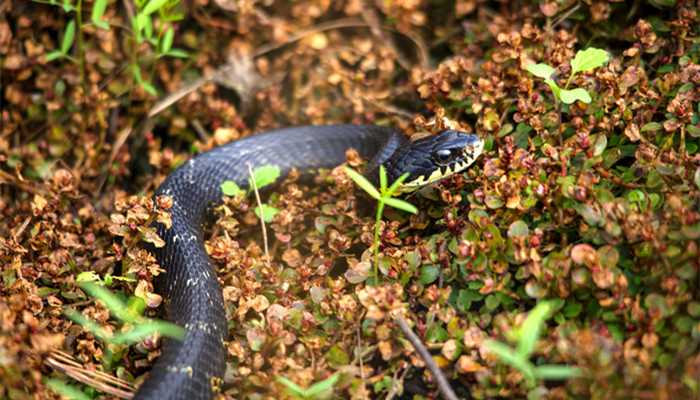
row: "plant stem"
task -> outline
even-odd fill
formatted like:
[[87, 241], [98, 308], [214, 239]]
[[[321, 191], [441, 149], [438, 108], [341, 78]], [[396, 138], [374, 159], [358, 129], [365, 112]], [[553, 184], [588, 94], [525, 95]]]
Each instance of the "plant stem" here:
[[255, 195], [258, 207], [260, 211], [260, 220], [263, 239], [265, 258], [266, 256], [267, 265], [269, 268], [271, 260], [269, 252], [268, 239], [264, 217], [264, 213], [263, 206], [257, 185], [255, 180], [253, 171], [252, 166], [248, 163], [248, 168], [250, 179], [251, 184]]
[[375, 228], [373, 244], [374, 250], [374, 274], [375, 282], [378, 283], [379, 281], [379, 270], [378, 266], [379, 256], [380, 234], [381, 224], [381, 220], [385, 204], [381, 198], [378, 202], [376, 217], [375, 222]]
[[78, 35], [77, 33], [78, 49], [78, 59], [79, 71], [81, 83], [83, 87], [83, 99], [86, 99], [88, 95], [88, 86], [86, 81], [85, 72], [85, 54], [83, 33], [82, 14], [82, 0], [78, 0], [76, 6], [76, 19], [77, 27]]
[[412, 330], [404, 319], [400, 316], [396, 316], [394, 319], [406, 337], [411, 343], [418, 354], [421, 357], [432, 374], [444, 399], [447, 400], [458, 400], [457, 396], [451, 387], [447, 379], [433, 359], [432, 356], [420, 339]]
[[568, 87], [574, 75], [573, 73], [570, 73], [570, 75], [565, 85], [565, 89], [568, 89]]

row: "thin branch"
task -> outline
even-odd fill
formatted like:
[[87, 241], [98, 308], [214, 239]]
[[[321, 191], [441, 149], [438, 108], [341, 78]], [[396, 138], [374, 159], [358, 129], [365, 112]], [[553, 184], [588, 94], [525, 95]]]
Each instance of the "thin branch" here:
[[265, 256], [268, 264], [268, 267], [271, 259], [269, 254], [268, 239], [264, 218], [264, 211], [263, 206], [257, 185], [255, 181], [253, 171], [250, 163], [247, 164], [249, 173], [251, 185], [254, 191], [258, 207], [260, 211], [259, 220], [260, 218], [263, 239]]
[[443, 398], [447, 400], [458, 400], [458, 398], [444, 375], [433, 359], [429, 352], [415, 333], [411, 329], [406, 321], [401, 316], [397, 316], [393, 319], [395, 320], [406, 337], [411, 343], [419, 355], [423, 360], [435, 379]]

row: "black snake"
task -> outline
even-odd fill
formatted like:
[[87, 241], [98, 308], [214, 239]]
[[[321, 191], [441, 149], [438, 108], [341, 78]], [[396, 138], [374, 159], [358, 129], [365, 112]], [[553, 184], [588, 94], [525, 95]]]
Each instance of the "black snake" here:
[[173, 172], [156, 191], [156, 195], [167, 195], [172, 197], [172, 229], [157, 228], [166, 245], [155, 251], [158, 262], [166, 271], [156, 283], [158, 289], [165, 299], [168, 318], [186, 329], [184, 341], [166, 340], [161, 355], [136, 394], [136, 399], [210, 399], [223, 382], [227, 329], [221, 288], [204, 248], [203, 230], [212, 206], [222, 200], [221, 183], [231, 179], [243, 188], [247, 186], [249, 166], [275, 165], [281, 169], [283, 176], [293, 168], [303, 171], [337, 166], [346, 160], [346, 150], [353, 147], [370, 164], [364, 173], [375, 182], [379, 165], [386, 167], [390, 182], [407, 171], [409, 176], [404, 185], [405, 192], [464, 169], [476, 159], [483, 149], [483, 143], [477, 136], [449, 131], [410, 143], [402, 133], [390, 128], [356, 125], [330, 125], [288, 128], [251, 136], [214, 149], [191, 159]]

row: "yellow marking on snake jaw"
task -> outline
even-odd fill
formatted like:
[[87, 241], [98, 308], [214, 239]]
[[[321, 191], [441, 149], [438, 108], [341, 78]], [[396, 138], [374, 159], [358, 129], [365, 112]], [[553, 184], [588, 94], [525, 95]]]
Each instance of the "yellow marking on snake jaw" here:
[[424, 174], [409, 182], [406, 182], [399, 188], [398, 193], [409, 193], [417, 190], [421, 187], [438, 181], [449, 176], [460, 172], [464, 170], [472, 164], [476, 160], [483, 150], [484, 142], [480, 140], [472, 146], [470, 146], [464, 149], [464, 159], [448, 166], [445, 172], [443, 174], [440, 168], [436, 168], [427, 178]]

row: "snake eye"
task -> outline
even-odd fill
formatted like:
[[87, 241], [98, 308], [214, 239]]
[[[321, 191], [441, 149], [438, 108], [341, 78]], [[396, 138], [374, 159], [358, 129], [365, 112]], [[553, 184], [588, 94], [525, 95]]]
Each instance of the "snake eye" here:
[[452, 158], [452, 152], [448, 149], [442, 149], [437, 151], [433, 154], [433, 158], [438, 164], [443, 165], [444, 165], [450, 162]]

